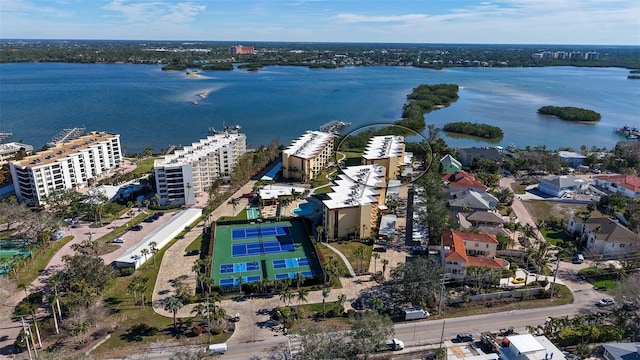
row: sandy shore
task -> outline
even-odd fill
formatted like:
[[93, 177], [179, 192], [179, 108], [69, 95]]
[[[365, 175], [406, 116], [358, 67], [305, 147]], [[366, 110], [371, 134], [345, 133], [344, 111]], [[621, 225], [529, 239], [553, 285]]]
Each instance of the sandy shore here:
[[192, 71], [188, 73], [187, 72], [187, 77], [191, 79], [203, 79], [208, 77], [201, 75], [198, 72]]

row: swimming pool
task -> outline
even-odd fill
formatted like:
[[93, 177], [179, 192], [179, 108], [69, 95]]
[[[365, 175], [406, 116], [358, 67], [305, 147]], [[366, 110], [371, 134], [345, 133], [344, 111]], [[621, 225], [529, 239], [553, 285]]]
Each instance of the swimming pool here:
[[247, 219], [250, 220], [254, 220], [259, 218], [260, 216], [259, 209], [257, 208], [252, 207], [247, 209]]
[[295, 209], [291, 210], [291, 214], [293, 215], [302, 216], [308, 216], [313, 213], [314, 209], [313, 205], [307, 202], [303, 203], [300, 203]]

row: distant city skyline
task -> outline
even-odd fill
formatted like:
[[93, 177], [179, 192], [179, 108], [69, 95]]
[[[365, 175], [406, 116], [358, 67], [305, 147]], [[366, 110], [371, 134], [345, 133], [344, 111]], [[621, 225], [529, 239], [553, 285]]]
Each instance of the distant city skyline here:
[[233, 41], [249, 45], [252, 41], [317, 42], [430, 43], [613, 45], [640, 45], [640, 2], [636, 0], [505, 0], [482, 1], [462, 0], [248, 0], [94, 0], [1, 0], [0, 5], [0, 39], [82, 39], [212, 41]]

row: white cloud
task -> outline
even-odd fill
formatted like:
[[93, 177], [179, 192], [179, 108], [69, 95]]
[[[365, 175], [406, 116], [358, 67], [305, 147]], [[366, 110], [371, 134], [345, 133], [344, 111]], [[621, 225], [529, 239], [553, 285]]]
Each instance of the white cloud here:
[[0, 6], [1, 13], [8, 14], [37, 15], [45, 15], [55, 17], [66, 17], [71, 15], [71, 14], [60, 10], [50, 6], [45, 6], [37, 5], [31, 2], [22, 0], [2, 0], [2, 4]]
[[423, 20], [428, 16], [424, 14], [390, 15], [392, 16], [374, 16], [366, 15], [350, 14], [346, 13], [344, 14], [339, 14], [335, 16], [336, 20], [341, 23], [375, 23], [398, 22], [414, 22], [418, 21]]
[[160, 23], [166, 21], [173, 23], [187, 23], [191, 21], [200, 13], [206, 9], [206, 5], [200, 5], [189, 2], [172, 3], [161, 1], [133, 2], [126, 0], [113, 0], [103, 7], [103, 9], [118, 13], [125, 18], [127, 22], [138, 23]]

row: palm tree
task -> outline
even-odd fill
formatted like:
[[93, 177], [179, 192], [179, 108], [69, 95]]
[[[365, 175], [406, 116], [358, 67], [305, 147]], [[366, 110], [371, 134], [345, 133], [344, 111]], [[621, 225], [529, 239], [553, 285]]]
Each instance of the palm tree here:
[[338, 311], [339, 313], [343, 313], [344, 311], [344, 303], [345, 303], [347, 298], [345, 294], [342, 294], [338, 296]]
[[385, 277], [386, 268], [389, 263], [390, 262], [386, 259], [383, 259], [382, 262], [383, 266], [382, 275], [383, 281]]
[[156, 266], [156, 254], [157, 254], [159, 250], [157, 247], [157, 242], [153, 241], [149, 243], [149, 249], [152, 255], [154, 269]]
[[296, 289], [299, 290], [300, 288], [301, 283], [303, 283], [305, 279], [305, 276], [301, 274], [303, 273], [298, 272], [295, 276], [296, 285]]
[[324, 288], [322, 292], [322, 304], [323, 318], [325, 315], [325, 302], [329, 295], [331, 290], [330, 288]]
[[235, 216], [236, 212], [236, 206], [241, 202], [236, 198], [231, 198], [233, 199], [229, 200], [228, 204], [232, 206], [233, 212], [233, 216]]
[[184, 305], [179, 297], [175, 295], [172, 296], [165, 299], [164, 300], [164, 310], [172, 312], [173, 316], [173, 326], [175, 332], [177, 330], [176, 319], [176, 315], [179, 309], [181, 309]]
[[381, 258], [380, 257], [380, 254], [376, 252], [375, 251], [372, 255], [372, 256], [374, 259], [374, 274], [377, 273], [376, 264], [377, 266], [377, 259]]
[[288, 302], [290, 304], [293, 295], [287, 288], [280, 293], [280, 300], [283, 301], [284, 305], [286, 306]]
[[305, 304], [308, 300], [307, 296], [308, 294], [308, 290], [304, 289], [299, 289], [296, 295], [296, 299], [298, 304], [298, 309], [301, 302], [305, 302]]
[[370, 304], [373, 309], [377, 311], [381, 311], [384, 306], [384, 302], [379, 298], [375, 296], [373, 296], [370, 301]]
[[195, 318], [199, 317], [204, 318], [204, 315], [207, 314], [207, 307], [206, 305], [202, 303], [198, 303], [192, 308], [191, 313], [196, 315], [194, 315]]
[[144, 257], [145, 258], [145, 262], [147, 261], [147, 257], [150, 253], [150, 252], [147, 248], [143, 248], [140, 252]]
[[317, 237], [317, 241], [320, 242], [321, 242], [322, 238], [322, 235], [324, 230], [323, 226], [320, 225], [316, 227]]
[[358, 268], [361, 272], [362, 270], [362, 262], [364, 259], [364, 253], [365, 247], [363, 246], [358, 246], [357, 248], [353, 250], [353, 253], [354, 255], [358, 261]]

